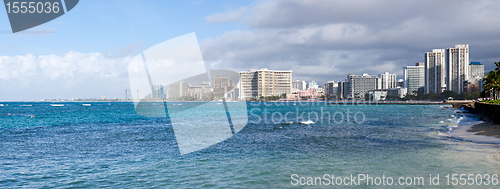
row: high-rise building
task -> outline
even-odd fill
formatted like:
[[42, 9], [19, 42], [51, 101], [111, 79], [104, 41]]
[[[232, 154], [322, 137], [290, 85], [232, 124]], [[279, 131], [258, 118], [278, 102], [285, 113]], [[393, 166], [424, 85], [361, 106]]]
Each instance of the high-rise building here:
[[457, 93], [461, 93], [465, 90], [464, 85], [469, 77], [469, 44], [459, 44], [454, 46], [456, 48], [448, 48], [446, 51], [447, 73], [446, 78], [446, 89]]
[[234, 89], [230, 91], [228, 95], [228, 98], [235, 99], [235, 100], [238, 99], [239, 92], [239, 88], [235, 88], [237, 87], [233, 88]]
[[178, 82], [169, 84], [168, 97], [171, 98], [175, 99], [176, 98], [184, 97], [188, 95], [188, 84], [182, 81], [180, 81]]
[[130, 90], [128, 89], [125, 90], [126, 96], [126, 100], [129, 100], [130, 98]]
[[239, 79], [240, 83], [239, 90], [239, 99], [248, 99], [254, 97], [280, 95], [284, 93], [289, 95], [292, 91], [292, 71], [275, 71], [264, 68], [262, 69], [252, 69], [248, 71], [244, 71], [239, 73]]
[[380, 81], [380, 89], [388, 89], [395, 88], [397, 87], [396, 82], [397, 84], [396, 75], [397, 74], [389, 74], [389, 72], [385, 72], [384, 74], [381, 74]]
[[217, 76], [218, 77], [213, 77], [212, 81], [213, 85], [214, 90], [215, 89], [219, 88], [223, 88], [225, 86], [231, 87], [233, 86], [232, 82], [229, 77], [225, 77]]
[[227, 93], [231, 91], [227, 90], [233, 88], [233, 86], [232, 82], [229, 77], [223, 77], [217, 76], [212, 79], [213, 86], [214, 92], [214, 96], [219, 97], [226, 97]]
[[305, 87], [307, 87], [307, 83], [304, 81], [296, 80], [298, 81], [293, 81], [292, 84], [292, 90], [297, 91], [304, 90], [308, 89]]
[[164, 92], [165, 90], [165, 85], [153, 85], [152, 98], [155, 99], [164, 99], [166, 97]]
[[200, 86], [188, 86], [187, 96], [189, 96], [197, 99], [201, 99], [202, 87]]
[[310, 88], [314, 89], [318, 88], [317, 82], [315, 81], [310, 81], [312, 82], [308, 82], [307, 85], [307, 90], [312, 89]]
[[359, 76], [354, 75], [350, 74], [347, 79], [349, 87], [346, 87], [347, 93], [346, 97], [348, 98], [357, 99], [364, 99], [365, 95], [368, 91], [375, 90], [378, 88], [378, 79], [380, 79], [376, 76], [371, 76], [365, 73], [363, 75]]
[[153, 84], [152, 89], [153, 87], [151, 97], [153, 99], [158, 99], [158, 91], [159, 85], [154, 85]]
[[433, 52], [425, 52], [425, 87], [424, 89], [425, 93], [436, 93], [438, 94], [442, 92], [446, 89], [445, 74], [446, 74], [445, 69], [445, 49], [433, 49]]
[[472, 92], [478, 92], [482, 91], [482, 84], [484, 76], [484, 65], [483, 65], [479, 62], [471, 62], [469, 65], [469, 77], [466, 86], [463, 87], [467, 88], [467, 92], [471, 93]]
[[201, 87], [200, 99], [207, 99], [211, 98], [212, 92], [213, 92], [213, 88], [211, 87], [209, 82], [202, 82]]
[[473, 78], [477, 76], [481, 78], [484, 78], [484, 65], [483, 65], [479, 62], [471, 62], [469, 65], [469, 78]]
[[338, 93], [338, 100], [344, 100], [345, 98], [345, 90], [346, 82], [338, 82], [337, 95]]
[[[201, 86], [192, 86], [188, 85], [187, 96], [202, 100], [205, 99], [210, 98], [212, 97], [212, 92], [215, 94], [216, 92], [216, 90], [215, 90], [211, 87], [209, 82], [203, 82], [202, 81]], [[219, 96], [224, 96], [224, 89], [228, 88], [227, 87], [219, 88], [217, 89], [223, 92], [220, 92]], [[217, 96], [215, 95], [213, 95], [213, 96]]]
[[338, 91], [338, 86], [339, 82], [337, 81], [329, 81], [325, 83], [324, 84], [324, 91], [323, 91], [325, 95], [330, 96], [339, 94], [337, 93]]
[[403, 67], [404, 83], [404, 88], [407, 88], [407, 92], [410, 94], [415, 94], [420, 91], [421, 92], [423, 92], [423, 88], [425, 85], [425, 68], [424, 63], [416, 63], [416, 65], [414, 66], [409, 66]]

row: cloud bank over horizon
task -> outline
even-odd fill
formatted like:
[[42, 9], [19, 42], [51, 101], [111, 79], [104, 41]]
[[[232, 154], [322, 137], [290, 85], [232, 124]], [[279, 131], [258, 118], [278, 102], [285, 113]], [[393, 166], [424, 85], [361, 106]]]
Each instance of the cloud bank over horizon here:
[[[128, 76], [126, 71], [126, 67], [130, 59], [129, 57], [110, 57], [105, 54], [99, 53], [83, 53], [71, 51], [62, 56], [56, 54], [35, 56], [31, 54], [12, 56], [0, 56], [0, 90], [10, 92], [2, 94], [3, 100], [35, 100], [59, 98], [82, 98], [99, 97], [108, 94], [117, 94], [116, 91], [124, 91], [128, 86]], [[122, 94], [119, 96], [106, 96], [109, 97], [117, 97], [124, 98]], [[37, 99], [32, 98], [37, 95]]]

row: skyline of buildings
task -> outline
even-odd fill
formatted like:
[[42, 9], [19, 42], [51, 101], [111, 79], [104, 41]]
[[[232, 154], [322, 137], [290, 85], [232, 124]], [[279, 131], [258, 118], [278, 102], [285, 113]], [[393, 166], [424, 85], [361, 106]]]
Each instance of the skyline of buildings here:
[[[430, 52], [424, 52], [425, 61], [403, 67], [403, 79], [397, 80], [396, 74], [385, 72], [379, 77], [365, 73], [361, 75], [349, 74], [344, 82], [336, 81], [328, 81], [323, 83], [323, 87], [317, 85], [317, 82], [313, 80], [308, 82], [299, 80], [292, 81], [292, 70], [284, 71], [268, 70], [267, 68], [255, 69], [239, 72], [239, 81], [235, 83], [228, 77], [217, 76], [212, 78], [212, 83], [204, 82], [199, 86], [192, 86], [181, 81], [167, 85], [153, 85], [153, 91], [152, 98], [159, 99], [174, 99], [189, 96], [198, 99], [219, 97], [244, 100], [246, 99], [281, 95], [286, 94], [305, 94], [311, 97], [316, 97], [320, 94], [328, 96], [334, 96], [339, 100], [360, 99], [365, 99], [365, 95], [369, 94], [371, 99], [381, 100], [384, 95], [390, 95], [403, 97], [407, 94], [416, 94], [420, 92], [438, 94], [446, 90], [451, 90], [457, 93], [480, 91], [484, 74], [484, 65], [478, 62], [469, 62], [469, 44], [457, 44], [454, 48], [440, 49], [434, 49]], [[126, 89], [126, 98], [130, 98], [130, 91]], [[141, 91], [137, 91], [139, 96]], [[298, 98], [294, 96], [290, 98]]]
[[[424, 93], [435, 93], [439, 94], [446, 90], [453, 91], [459, 94], [467, 90], [467, 84], [470, 76], [469, 71], [470, 68], [469, 63], [469, 44], [458, 44], [453, 47], [442, 49], [434, 49], [430, 52], [425, 52], [425, 60], [424, 64], [425, 68], [425, 76]], [[484, 76], [484, 66], [483, 68], [483, 78]]]

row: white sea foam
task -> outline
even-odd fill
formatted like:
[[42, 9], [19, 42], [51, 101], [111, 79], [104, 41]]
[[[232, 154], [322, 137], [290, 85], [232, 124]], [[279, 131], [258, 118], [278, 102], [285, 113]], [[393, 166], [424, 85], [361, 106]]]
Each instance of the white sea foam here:
[[445, 129], [445, 133], [439, 132], [438, 130], [438, 136], [441, 136], [459, 140], [476, 142], [480, 143], [499, 144], [500, 144], [500, 138], [493, 137], [480, 135], [475, 135], [475, 133], [467, 131], [475, 125], [480, 124], [485, 122], [481, 121], [476, 118], [469, 115], [465, 115], [467, 116], [461, 116], [454, 120], [451, 120], [455, 123], [452, 125], [448, 125]]

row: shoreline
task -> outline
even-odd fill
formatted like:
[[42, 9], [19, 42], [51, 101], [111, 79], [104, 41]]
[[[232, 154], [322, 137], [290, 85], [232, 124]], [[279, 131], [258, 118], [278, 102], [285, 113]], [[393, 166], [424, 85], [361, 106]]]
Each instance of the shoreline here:
[[478, 143], [493, 144], [500, 144], [500, 125], [487, 122], [483, 122], [481, 123], [470, 125], [460, 125], [455, 129], [451, 133], [454, 137], [465, 141], [469, 141]]
[[[497, 122], [495, 122], [495, 118], [492, 119], [491, 116], [484, 115], [490, 111], [495, 111], [498, 106], [494, 104], [489, 104], [480, 102], [476, 102], [472, 104], [468, 105], [461, 106], [464, 110], [468, 111], [468, 113], [479, 119], [481, 123], [479, 123], [468, 125], [459, 126], [456, 130], [458, 135], [463, 135], [465, 140], [471, 139], [471, 141], [478, 141], [488, 143], [493, 143], [498, 144], [498, 141], [500, 141], [500, 124]], [[487, 110], [485, 113], [485, 108], [491, 108]]]
[[475, 135], [482, 135], [492, 137], [500, 138], [500, 124], [496, 124], [487, 122], [483, 123], [474, 125], [469, 129], [467, 131], [475, 133]]
[[500, 155], [498, 149], [500, 148], [500, 125], [487, 122], [479, 121], [483, 123], [480, 123], [468, 125], [460, 125], [450, 133], [449, 132], [448, 137], [456, 139], [463, 141], [487, 145], [497, 150], [495, 153], [488, 154], [486, 157], [487, 160], [493, 163], [500, 164]]

